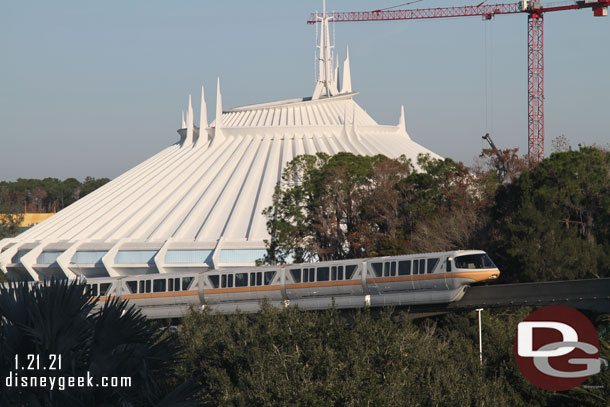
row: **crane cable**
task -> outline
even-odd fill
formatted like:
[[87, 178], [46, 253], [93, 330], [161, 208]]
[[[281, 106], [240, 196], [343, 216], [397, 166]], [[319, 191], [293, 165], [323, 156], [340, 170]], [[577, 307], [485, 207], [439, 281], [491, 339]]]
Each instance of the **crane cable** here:
[[420, 2], [425, 0], [416, 0], [409, 2], [400, 4], [398, 5], [388, 7], [380, 9], [374, 10], [375, 12], [384, 11], [412, 4]]

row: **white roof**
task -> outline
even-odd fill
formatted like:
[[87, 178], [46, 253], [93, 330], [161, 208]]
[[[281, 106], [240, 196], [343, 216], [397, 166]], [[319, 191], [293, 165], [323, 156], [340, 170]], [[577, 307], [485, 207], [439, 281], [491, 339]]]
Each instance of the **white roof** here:
[[[199, 121], [203, 131], [194, 125], [194, 115], [190, 101], [180, 134], [180, 140], [46, 220], [14, 238], [0, 240], [0, 267], [5, 273], [29, 275], [35, 279], [50, 275], [116, 275], [189, 270], [193, 268], [252, 265], [255, 257], [260, 257], [268, 235], [263, 210], [271, 205], [273, 192], [287, 163], [300, 154], [351, 152], [360, 156], [381, 154], [394, 158], [404, 155], [416, 163], [418, 154], [430, 154], [434, 159], [441, 157], [413, 141], [406, 132], [403, 110], [397, 125], [379, 125], [354, 101], [349, 72], [349, 58], [345, 60], [344, 82], [350, 82], [339, 94], [336, 77], [328, 96], [324, 94], [324, 83], [318, 82], [314, 97], [246, 106], [223, 110], [219, 84], [217, 92], [216, 120], [208, 126], [204, 93]], [[119, 260], [118, 252], [135, 253], [135, 260]], [[77, 251], [92, 258], [91, 262], [75, 260]], [[183, 259], [168, 261], [168, 251]], [[204, 256], [209, 252], [209, 258], [194, 261], [192, 255]]]

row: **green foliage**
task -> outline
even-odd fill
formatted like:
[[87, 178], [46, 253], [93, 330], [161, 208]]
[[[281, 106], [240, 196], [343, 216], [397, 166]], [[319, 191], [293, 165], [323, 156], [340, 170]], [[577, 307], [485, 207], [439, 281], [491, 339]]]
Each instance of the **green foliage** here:
[[[518, 370], [513, 357], [513, 344], [517, 326], [532, 310], [528, 308], [485, 310], [482, 315], [483, 365], [479, 362], [477, 312], [454, 313], [429, 319], [409, 321], [408, 314], [387, 309], [374, 314], [369, 310], [342, 312], [333, 309], [323, 312], [304, 312], [291, 308], [280, 310], [265, 306], [260, 314], [213, 315], [209, 313], [192, 313], [185, 319], [180, 332], [180, 341], [185, 350], [186, 361], [175, 367], [182, 378], [198, 381], [200, 402], [206, 406], [371, 406], [505, 406], [592, 407], [608, 403], [606, 392], [610, 377], [603, 374], [592, 376], [580, 387], [564, 392], [549, 392], [537, 388], [527, 381]], [[602, 356], [607, 356], [609, 350], [607, 341], [602, 341]]]
[[421, 171], [410, 175], [405, 181], [411, 187], [404, 190], [409, 191], [402, 204], [402, 214], [410, 228], [410, 252], [429, 252], [471, 248], [486, 249], [489, 244], [488, 227], [490, 219], [488, 215], [490, 191], [494, 189], [489, 186], [490, 178], [480, 174], [474, 174], [461, 163], [457, 163], [450, 159], [440, 160], [432, 160], [427, 157], [420, 157], [419, 162]]
[[[174, 380], [168, 372], [178, 353], [174, 338], [165, 335], [127, 303], [116, 299], [106, 302], [97, 312], [93, 309], [96, 299], [84, 294], [84, 284], [53, 281], [49, 283], [34, 286], [20, 285], [0, 288], [0, 375], [3, 379], [0, 388], [0, 405], [51, 406], [161, 406], [186, 406], [192, 390], [188, 384], [179, 385], [173, 392], [170, 388]], [[131, 387], [65, 387], [62, 391], [57, 384], [53, 390], [48, 387], [6, 387], [4, 379], [9, 375], [50, 377], [87, 376], [88, 372], [93, 378], [93, 383], [100, 383], [101, 377], [131, 377]], [[15, 354], [24, 365], [28, 355], [40, 356], [41, 369], [23, 371], [15, 369]], [[62, 365], [60, 370], [42, 370], [50, 361], [49, 355], [61, 355]]]
[[467, 338], [447, 330], [442, 333], [433, 326], [416, 327], [403, 314], [393, 315], [390, 309], [374, 318], [368, 310], [340, 315], [336, 310], [317, 313], [289, 309], [279, 310], [266, 306], [261, 313], [249, 315], [241, 314], [226, 316], [192, 313], [184, 320], [180, 335], [181, 344], [185, 347], [186, 362], [176, 367], [183, 378], [197, 380], [201, 390], [199, 397], [205, 406], [316, 406], [325, 405], [348, 406], [394, 406], [399, 405], [422, 406], [513, 406], [506, 394], [506, 384], [496, 373], [482, 376], [475, 345]]
[[18, 234], [19, 230], [19, 225], [23, 219], [23, 215], [15, 205], [5, 205], [0, 207], [0, 240], [4, 238], [14, 237]]
[[410, 163], [404, 160], [391, 160], [380, 155], [372, 157], [341, 153], [331, 157], [321, 153], [314, 156], [298, 156], [289, 164], [282, 175], [282, 187], [277, 187], [273, 199], [273, 205], [264, 212], [269, 219], [268, 228], [272, 237], [266, 262], [283, 262], [290, 257], [299, 262], [303, 261], [362, 257], [382, 252], [385, 246], [391, 246], [403, 237], [400, 225], [396, 223], [398, 211], [398, 182], [412, 171]]
[[500, 265], [515, 272], [509, 278], [520, 281], [545, 281], [549, 280], [610, 277], [610, 178], [610, 153], [589, 146], [578, 151], [570, 151], [552, 154], [550, 158], [542, 161], [532, 171], [526, 171], [514, 182], [499, 189], [494, 212], [495, 225], [500, 237], [497, 241], [496, 257]]
[[20, 212], [52, 212], [60, 210], [110, 181], [108, 178], [102, 178], [96, 179], [91, 177], [87, 177], [83, 183], [74, 178], [69, 178], [63, 181], [55, 178], [35, 179], [24, 179], [20, 178], [13, 182], [4, 181], [0, 181], [0, 211], [7, 207], [18, 207]]

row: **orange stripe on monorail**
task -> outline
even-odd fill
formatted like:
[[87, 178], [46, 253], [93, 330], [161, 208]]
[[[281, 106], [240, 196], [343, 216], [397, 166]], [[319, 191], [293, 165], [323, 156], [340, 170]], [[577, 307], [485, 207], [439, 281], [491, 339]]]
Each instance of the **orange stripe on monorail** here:
[[426, 280], [450, 278], [462, 278], [471, 279], [475, 281], [482, 281], [490, 279], [492, 275], [499, 275], [500, 273], [498, 269], [492, 271], [464, 272], [453, 272], [438, 274], [432, 274], [409, 276], [387, 277], [371, 278], [366, 281], [373, 283], [389, 282], [412, 281], [419, 280]]
[[362, 285], [362, 280], [348, 280], [346, 281], [340, 281], [318, 282], [309, 283], [287, 284], [285, 289], [294, 289], [314, 287], [330, 287], [343, 286], [358, 285]]
[[88, 299], [88, 302], [92, 302], [96, 300], [99, 302], [103, 302], [113, 298], [115, 297], [111, 297], [103, 296], [95, 297], [95, 296]]
[[280, 285], [275, 285], [273, 286], [246, 287], [227, 288], [213, 289], [204, 289], [204, 295], [209, 294], [232, 293], [256, 292], [267, 291], [280, 291]]

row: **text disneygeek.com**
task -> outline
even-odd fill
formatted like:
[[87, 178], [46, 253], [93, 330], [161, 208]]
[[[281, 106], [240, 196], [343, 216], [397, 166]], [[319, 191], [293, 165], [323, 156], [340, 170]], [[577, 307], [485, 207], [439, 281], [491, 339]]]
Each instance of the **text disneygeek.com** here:
[[109, 377], [103, 376], [95, 379], [88, 371], [86, 376], [27, 376], [11, 371], [8, 376], [4, 378], [4, 385], [8, 388], [47, 388], [51, 390], [59, 389], [61, 392], [67, 388], [73, 388], [77, 387], [81, 388], [110, 387], [131, 387], [131, 377]]
[[14, 360], [15, 370], [10, 372], [4, 379], [4, 385], [8, 388], [45, 388], [62, 390], [77, 387], [81, 388], [108, 387], [131, 387], [131, 377], [118, 377], [114, 376], [108, 377], [105, 376], [94, 378], [88, 370], [86, 376], [60, 376], [56, 374], [47, 376], [35, 375], [35, 373], [45, 371], [58, 373], [62, 368], [62, 355], [58, 354], [51, 354], [46, 356], [42, 356], [35, 354], [29, 354], [25, 355], [15, 355]]

